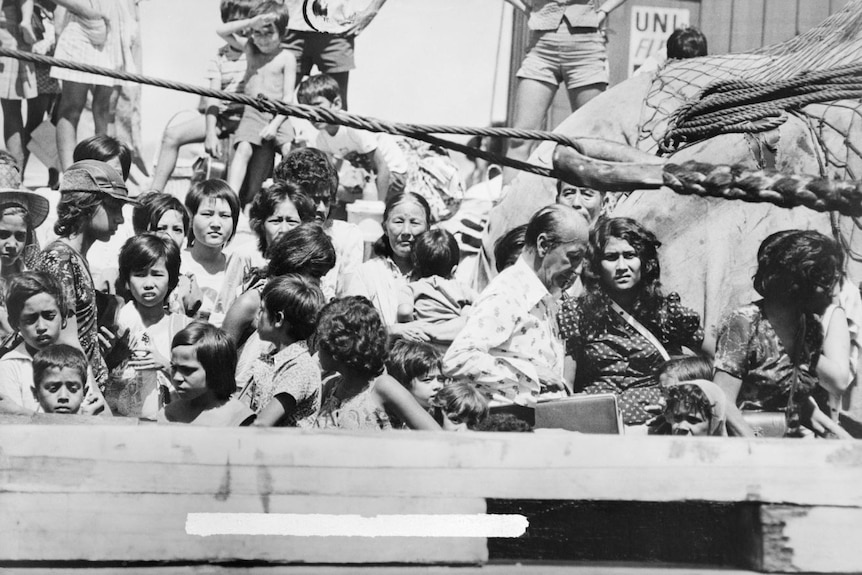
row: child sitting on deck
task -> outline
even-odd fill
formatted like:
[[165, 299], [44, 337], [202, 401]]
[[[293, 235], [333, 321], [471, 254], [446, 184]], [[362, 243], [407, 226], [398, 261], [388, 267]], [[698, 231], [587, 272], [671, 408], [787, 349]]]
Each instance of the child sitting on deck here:
[[237, 359], [236, 349], [232, 341], [222, 330], [203, 322], [194, 322], [174, 336], [171, 346], [171, 357], [172, 383], [178, 397], [159, 412], [157, 419], [160, 423], [176, 422], [208, 426], [248, 426], [254, 419], [255, 415], [245, 404], [230, 397], [236, 391], [235, 374]]
[[[288, 18], [288, 8], [279, 1], [265, 0], [251, 8], [248, 18], [226, 23], [218, 29], [218, 34], [231, 45], [244, 51], [247, 62], [244, 93], [253, 97], [263, 95], [273, 100], [292, 103], [297, 65], [295, 55], [281, 46], [287, 34]], [[238, 192], [243, 206], [249, 203], [259, 191], [262, 184], [271, 173], [274, 156], [268, 142], [272, 141], [282, 155], [287, 155], [290, 151], [295, 135], [292, 125], [285, 115], [261, 111], [251, 106], [245, 106], [235, 135], [236, 149], [228, 175], [231, 188]], [[250, 32], [247, 42], [236, 35], [247, 28]]]
[[271, 279], [262, 290], [257, 329], [261, 340], [273, 343], [276, 347], [273, 352], [258, 359], [252, 367], [253, 375], [242, 396], [248, 396], [250, 407], [258, 413], [255, 426], [273, 426], [277, 425], [306, 427], [310, 426], [320, 405], [321, 374], [319, 364], [310, 356], [306, 340], [314, 333], [317, 317], [325, 302], [325, 298], [320, 288], [310, 280], [298, 274], [289, 274]]
[[[361, 167], [368, 165], [377, 174], [376, 179], [378, 199], [384, 202], [388, 197], [404, 191], [407, 178], [408, 165], [406, 157], [394, 140], [388, 137], [336, 124], [313, 123], [319, 131], [313, 147], [332, 155], [339, 163], [344, 160]], [[330, 75], [320, 74], [305, 79], [299, 86], [297, 97], [301, 104], [320, 107], [337, 112], [343, 108], [343, 101], [338, 83]]]
[[[20, 337], [20, 344], [0, 358], [0, 413], [26, 414], [41, 411], [32, 389], [34, 381], [33, 368], [33, 356], [43, 349], [56, 343], [66, 322], [66, 309], [62, 288], [56, 278], [44, 272], [32, 272], [28, 271], [12, 278], [9, 283], [6, 303], [10, 323]], [[105, 400], [89, 371], [86, 397], [81, 413], [95, 414], [104, 410], [106, 415], [110, 415], [110, 410], [105, 409]]]
[[82, 351], [65, 344], [56, 344], [47, 347], [35, 354], [33, 361], [34, 398], [45, 413], [78, 414], [83, 404], [87, 379], [87, 361]]
[[412, 429], [440, 429], [433, 419], [403, 386], [391, 377], [383, 374], [388, 348], [388, 334], [378, 313], [369, 300], [361, 296], [352, 296], [330, 302], [322, 311], [318, 323], [316, 334], [320, 365], [324, 372], [333, 371], [338, 373], [324, 384], [321, 400], [321, 408], [315, 420], [315, 427], [359, 430], [368, 429], [386, 430], [393, 428], [387, 412], [392, 413]]
[[416, 320], [436, 324], [441, 324], [456, 320], [462, 320], [451, 324], [451, 337], [442, 338], [443, 334], [435, 340], [441, 350], [445, 351], [467, 320], [463, 315], [476, 298], [475, 291], [452, 278], [460, 258], [460, 250], [456, 239], [452, 233], [442, 229], [431, 229], [416, 237], [411, 256], [413, 262], [412, 281], [399, 292], [398, 321], [404, 323]]

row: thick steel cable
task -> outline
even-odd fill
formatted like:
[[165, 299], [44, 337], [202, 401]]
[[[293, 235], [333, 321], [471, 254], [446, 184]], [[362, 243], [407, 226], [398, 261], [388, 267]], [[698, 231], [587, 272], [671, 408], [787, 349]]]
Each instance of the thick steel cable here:
[[[267, 112], [303, 118], [310, 121], [338, 124], [370, 131], [399, 134], [503, 165], [547, 177], [572, 181], [574, 174], [514, 160], [433, 136], [437, 133], [506, 137], [539, 140], [550, 140], [574, 149], [582, 157], [582, 168], [602, 172], [613, 179], [615, 162], [597, 160], [580, 154], [584, 146], [579, 141], [559, 134], [540, 131], [503, 128], [474, 128], [440, 125], [424, 125], [393, 123], [317, 107], [287, 104], [261, 96], [254, 97], [141, 75], [61, 60], [51, 57], [0, 47], [0, 57], [8, 57], [51, 66], [56, 66], [117, 79], [241, 103]], [[754, 202], [766, 202], [785, 207], [802, 205], [817, 211], [837, 211], [845, 215], [862, 216], [862, 182], [841, 182], [801, 175], [786, 175], [772, 171], [751, 171], [738, 166], [714, 165], [696, 162], [687, 162], [681, 165], [666, 165], [662, 167], [664, 185], [681, 194], [693, 194]], [[641, 182], [629, 182], [627, 191], [659, 187]], [[619, 163], [615, 165], [622, 171], [639, 168], [637, 163]], [[745, 123], [738, 115], [733, 115], [736, 122]], [[773, 120], [761, 115], [761, 120]]]
[[396, 123], [318, 107], [283, 103], [261, 95], [256, 97], [207, 88], [185, 83], [160, 79], [138, 74], [68, 61], [47, 56], [0, 47], [0, 57], [8, 57], [40, 64], [60, 67], [136, 83], [196, 94], [202, 96], [235, 102], [253, 107], [262, 111], [305, 119], [314, 122], [326, 122], [374, 132], [390, 133], [413, 138], [454, 150], [498, 164], [547, 177], [556, 178], [557, 174], [552, 169], [516, 160], [432, 136], [432, 134], [447, 134], [500, 137], [534, 140], [546, 140], [578, 148], [577, 141], [561, 134], [543, 131], [506, 128], [474, 127]]

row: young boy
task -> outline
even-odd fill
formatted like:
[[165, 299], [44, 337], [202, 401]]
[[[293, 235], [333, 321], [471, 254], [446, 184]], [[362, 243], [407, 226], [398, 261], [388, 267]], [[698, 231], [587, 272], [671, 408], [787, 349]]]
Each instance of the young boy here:
[[[271, 0], [265, 0], [249, 11], [249, 18], [227, 23], [218, 29], [218, 34], [233, 46], [242, 46], [247, 60], [244, 91], [247, 95], [256, 96], [262, 94], [266, 97], [288, 103], [292, 101], [295, 84], [296, 58], [291, 52], [280, 46], [286, 35], [288, 22], [288, 8], [281, 3]], [[285, 115], [274, 115], [246, 105], [235, 135], [236, 149], [229, 173], [229, 186], [240, 194], [242, 205], [247, 204], [259, 190], [263, 181], [269, 176], [272, 166], [271, 150], [263, 150], [266, 142], [273, 141], [282, 155], [288, 154], [295, 135], [293, 129]], [[243, 44], [237, 34], [245, 29], [250, 29], [249, 40]], [[248, 185], [242, 187], [244, 180]]]
[[248, 397], [249, 405], [258, 414], [254, 426], [290, 426], [307, 427], [312, 424], [320, 405], [321, 375], [319, 366], [309, 353], [306, 341], [315, 331], [317, 317], [325, 302], [324, 295], [318, 286], [299, 274], [289, 274], [271, 279], [262, 291], [258, 323], [258, 333], [261, 340], [273, 343], [275, 347], [273, 354], [258, 360], [253, 367], [252, 379], [240, 397]]
[[[387, 196], [403, 191], [406, 183], [408, 166], [407, 159], [395, 141], [386, 135], [380, 135], [335, 124], [315, 123], [315, 127], [319, 129], [315, 147], [331, 155], [339, 161], [347, 160], [352, 164], [361, 166], [368, 165], [377, 173], [376, 181], [379, 200], [385, 201]], [[325, 74], [308, 77], [300, 84], [297, 96], [300, 104], [316, 106], [336, 111], [343, 109], [342, 99], [338, 83], [332, 77]]]
[[[241, 119], [243, 108], [242, 104], [214, 99], [203, 98], [200, 109], [203, 114], [182, 123], [170, 125], [164, 132], [151, 189], [163, 192], [175, 168], [180, 148], [187, 144], [203, 142], [206, 152], [214, 158], [222, 158], [221, 139], [228, 137], [235, 132]], [[205, 76], [210, 88], [230, 92], [241, 93], [247, 66], [246, 58], [243, 47], [236, 44], [227, 43], [218, 49], [215, 57], [209, 61]], [[225, 23], [247, 18], [255, 0], [220, 0], [221, 21]]]
[[35, 354], [33, 358], [33, 378], [34, 382], [33, 395], [44, 413], [56, 413], [77, 414], [83, 405], [87, 375], [87, 361], [82, 351], [65, 344], [56, 344], [47, 347]]
[[[0, 358], [0, 413], [29, 414], [41, 410], [32, 390], [34, 380], [33, 356], [43, 349], [56, 343], [65, 324], [66, 313], [61, 287], [57, 279], [45, 272], [23, 272], [9, 281], [6, 303], [10, 324], [19, 334], [22, 340], [19, 345]], [[81, 412], [89, 414], [97, 413], [104, 409], [106, 415], [110, 415], [101, 392], [88, 370], [88, 394]]]

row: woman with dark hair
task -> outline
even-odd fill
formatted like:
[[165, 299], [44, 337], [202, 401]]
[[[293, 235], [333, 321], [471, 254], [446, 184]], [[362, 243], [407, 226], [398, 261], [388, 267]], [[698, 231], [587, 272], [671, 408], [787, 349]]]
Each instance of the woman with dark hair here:
[[657, 405], [661, 395], [656, 375], [657, 368], [673, 354], [680, 354], [683, 346], [695, 352], [703, 346], [704, 334], [697, 313], [681, 305], [678, 294], [663, 295], [660, 282], [660, 268], [657, 253], [660, 243], [652, 233], [634, 220], [627, 218], [601, 219], [591, 233], [582, 277], [586, 293], [578, 298], [565, 300], [559, 314], [560, 329], [566, 342], [567, 355], [574, 359], [576, 369], [574, 390], [589, 393], [615, 393], [626, 425], [641, 425], [651, 416], [644, 408], [649, 405]]
[[255, 255], [257, 261], [262, 267], [269, 259], [269, 249], [285, 233], [305, 222], [314, 222], [316, 218], [314, 206], [311, 200], [298, 185], [289, 181], [277, 181], [256, 195], [251, 206], [249, 214], [249, 223], [251, 228], [258, 237], [258, 251]]
[[136, 203], [135, 199], [129, 198], [127, 189], [119, 173], [106, 163], [94, 160], [85, 160], [72, 164], [66, 171], [60, 188], [61, 199], [57, 209], [57, 219], [54, 230], [58, 238], [43, 250], [34, 266], [35, 270], [48, 272], [61, 279], [71, 314], [67, 325], [72, 345], [81, 345], [100, 388], [104, 388], [107, 381], [107, 367], [99, 348], [99, 335], [109, 337], [106, 347], [111, 347], [110, 339], [113, 335], [103, 330], [100, 335], [97, 323], [96, 291], [87, 258], [88, 251], [97, 241], [108, 242], [124, 221], [122, 210], [124, 203]]
[[823, 410], [827, 411], [827, 393], [841, 395], [850, 383], [849, 355], [850, 339], [846, 316], [840, 307], [834, 308], [825, 333], [819, 318], [833, 301], [843, 267], [843, 254], [837, 242], [818, 232], [795, 230], [775, 233], [764, 240], [758, 251], [758, 268], [754, 278], [754, 288], [764, 298], [734, 310], [723, 319], [718, 330], [714, 380], [728, 397], [728, 426], [733, 435], [756, 436], [756, 430], [743, 419], [743, 413], [755, 411], [784, 412], [785, 436], [803, 435], [802, 425], [825, 435], [831, 430], [823, 428]]
[[87, 159], [99, 160], [108, 164], [121, 173], [124, 181], [129, 178], [132, 160], [132, 152], [130, 147], [123, 142], [109, 135], [97, 135], [80, 141], [75, 147], [73, 153], [73, 161], [79, 161]]
[[431, 213], [430, 206], [422, 196], [411, 192], [403, 192], [389, 196], [386, 202], [383, 217], [383, 234], [374, 245], [374, 257], [361, 265], [352, 279], [347, 291], [348, 295], [359, 295], [367, 297], [373, 304], [393, 334], [397, 335], [406, 329], [416, 331], [410, 324], [397, 324], [398, 295], [407, 284], [409, 276], [413, 270], [412, 251], [416, 238], [430, 227]]

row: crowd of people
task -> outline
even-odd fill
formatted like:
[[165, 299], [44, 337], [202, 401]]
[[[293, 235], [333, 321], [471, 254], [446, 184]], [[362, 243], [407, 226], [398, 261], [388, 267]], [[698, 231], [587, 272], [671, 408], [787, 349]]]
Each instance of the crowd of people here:
[[[557, 199], [499, 240], [494, 252], [498, 273], [482, 291], [471, 281], [482, 217], [498, 197], [502, 169], [478, 164], [469, 189], [456, 203], [451, 173], [437, 189], [411, 175], [409, 150], [391, 138], [337, 125], [301, 126], [288, 117], [208, 100], [200, 118], [166, 132], [151, 189], [133, 196], [127, 183], [132, 156], [128, 145], [101, 133], [70, 148], [55, 201], [21, 186], [22, 159], [13, 153], [0, 154], [0, 285], [0, 414], [56, 413], [134, 417], [168, 423], [358, 429], [530, 430], [531, 422], [518, 409], [599, 394], [613, 395], [628, 434], [850, 437], [837, 421], [839, 399], [856, 377], [857, 326], [844, 310], [860, 301], [859, 290], [844, 277], [844, 254], [836, 240], [809, 230], [782, 230], [767, 237], [759, 249], [753, 287], [763, 299], [729, 310], [716, 330], [705, 329], [698, 313], [661, 285], [660, 230], [650, 230], [634, 219], [614, 217], [605, 192], [557, 181]], [[256, 94], [338, 110], [346, 106], [347, 70], [308, 76], [309, 51], [322, 46], [291, 36], [291, 9], [275, 0], [221, 0], [224, 44], [209, 72], [214, 87]], [[383, 208], [382, 234], [368, 252], [358, 227], [343, 220], [343, 205], [356, 198], [341, 185], [340, 166], [346, 162], [366, 167]], [[199, 141], [214, 155], [232, 133], [234, 151], [227, 179], [196, 178], [182, 200], [164, 191], [182, 145]], [[577, 21], [538, 28], [537, 46], [564, 25], [599, 29], [619, 0], [612, 0]], [[570, 84], [576, 100], [607, 80], [590, 74], [583, 89]], [[129, 220], [132, 229], [114, 252], [105, 248]], [[524, 95], [539, 82], [524, 64]], [[446, 154], [426, 149], [435, 166], [445, 167]], [[63, 97], [78, 90], [75, 80], [63, 80]], [[236, 240], [245, 221], [255, 241]], [[594, 33], [580, 31], [576, 43], [595, 43]], [[327, 48], [328, 57], [348, 47], [343, 41]], [[492, 139], [478, 140], [475, 147], [500, 148]]]

